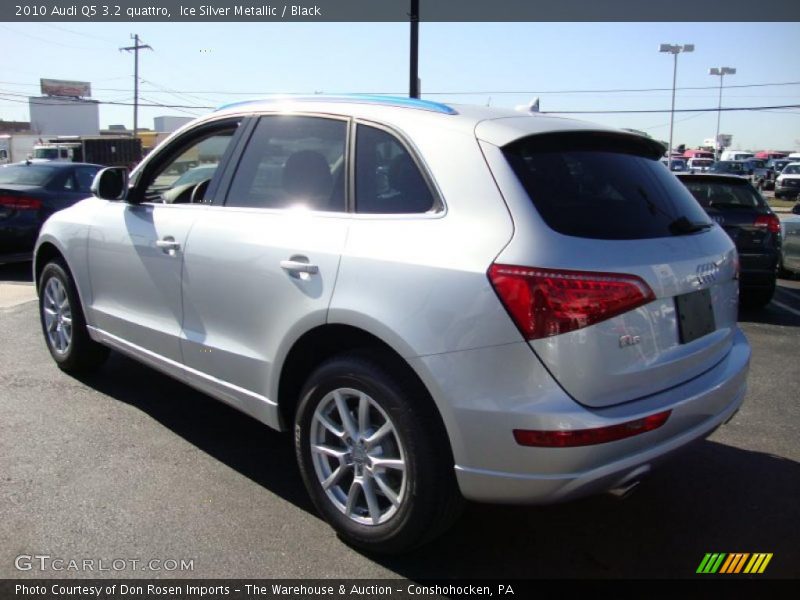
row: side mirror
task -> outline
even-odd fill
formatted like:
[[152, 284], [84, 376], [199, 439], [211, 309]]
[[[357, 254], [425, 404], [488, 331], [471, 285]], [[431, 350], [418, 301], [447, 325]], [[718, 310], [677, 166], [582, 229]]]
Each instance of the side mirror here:
[[92, 193], [98, 198], [108, 200], [124, 200], [128, 190], [128, 172], [126, 168], [122, 167], [109, 167], [99, 171], [96, 175], [90, 188]]

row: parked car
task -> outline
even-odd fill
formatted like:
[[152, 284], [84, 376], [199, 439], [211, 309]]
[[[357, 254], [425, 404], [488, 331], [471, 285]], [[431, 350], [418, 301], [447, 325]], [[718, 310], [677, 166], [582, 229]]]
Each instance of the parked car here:
[[784, 198], [797, 199], [800, 192], [800, 162], [793, 162], [786, 165], [776, 179], [774, 196], [779, 199]]
[[[280, 430], [292, 431], [302, 478], [316, 508], [348, 543], [377, 552], [400, 552], [429, 540], [453, 522], [463, 499], [499, 503], [549, 503], [611, 490], [627, 494], [666, 454], [707, 435], [731, 418], [744, 399], [750, 349], [737, 324], [737, 254], [733, 243], [658, 160], [664, 149], [656, 140], [590, 123], [484, 107], [451, 106], [418, 99], [318, 97], [233, 104], [198, 120], [149, 154], [129, 177], [123, 168], [106, 168], [94, 181], [95, 196], [51, 217], [39, 237], [34, 265], [44, 339], [56, 364], [69, 374], [100, 367], [110, 347], [155, 367]], [[158, 181], [180, 154], [212, 137], [220, 141], [219, 165], [207, 187], [178, 203], [163, 203]]]
[[687, 163], [687, 170], [693, 173], [696, 172], [704, 172], [711, 168], [714, 163], [714, 159], [708, 158], [698, 157], [700, 158], [690, 158]]
[[773, 171], [767, 164], [767, 159], [751, 158], [745, 160], [746, 171], [749, 176], [752, 183], [758, 189], [769, 189], [771, 184], [773, 184]]
[[671, 162], [666, 158], [662, 158], [661, 161], [665, 166], [669, 166], [670, 170], [674, 172], [685, 172], [688, 168], [686, 159], [682, 158], [674, 157]]
[[767, 161], [767, 165], [770, 169], [772, 173], [772, 180], [765, 189], [775, 190], [775, 187], [777, 178], [781, 173], [785, 166], [792, 162], [790, 159], [784, 158], [775, 158]]
[[784, 277], [792, 277], [800, 274], [800, 202], [793, 207], [791, 216], [785, 217], [781, 220], [782, 235], [783, 239], [780, 268], [780, 274]]
[[39, 231], [45, 220], [55, 212], [91, 195], [90, 188], [94, 176], [103, 167], [94, 164], [78, 163], [37, 163], [23, 162], [0, 167], [0, 263], [30, 260]]
[[741, 177], [711, 174], [696, 175], [682, 174], [679, 178], [712, 219], [720, 225], [735, 243], [739, 254], [740, 268], [740, 299], [743, 305], [757, 307], [767, 305], [774, 295], [781, 248], [780, 220], [757, 190], [746, 180]]
[[708, 170], [709, 173], [726, 174], [737, 175], [743, 177], [749, 177], [749, 174], [747, 165], [744, 161], [722, 160], [714, 163]]
[[726, 150], [721, 153], [720, 160], [723, 161], [742, 161], [752, 157], [754, 157], [754, 153], [750, 151], [732, 150]]

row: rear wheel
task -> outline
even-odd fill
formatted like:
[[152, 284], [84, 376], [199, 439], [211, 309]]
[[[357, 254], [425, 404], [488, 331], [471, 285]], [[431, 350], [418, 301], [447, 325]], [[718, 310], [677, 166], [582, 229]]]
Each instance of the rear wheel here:
[[107, 348], [95, 342], [90, 338], [74, 282], [65, 264], [58, 259], [45, 265], [39, 280], [39, 298], [40, 318], [46, 344], [51, 355], [59, 368], [68, 373], [76, 373], [90, 371], [100, 366], [105, 360], [109, 352]]
[[462, 501], [456, 486], [453, 465], [445, 432], [438, 426], [428, 399], [420, 396], [414, 387], [366, 355], [348, 354], [328, 360], [313, 373], [303, 389], [295, 421], [295, 442], [297, 458], [305, 484], [317, 509], [346, 542], [366, 550], [383, 553], [395, 553], [405, 551], [428, 541], [446, 529], [459, 514]]

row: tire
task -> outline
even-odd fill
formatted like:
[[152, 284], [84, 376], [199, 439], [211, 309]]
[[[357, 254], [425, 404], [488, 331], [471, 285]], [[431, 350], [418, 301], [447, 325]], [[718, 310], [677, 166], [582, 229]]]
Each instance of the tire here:
[[[295, 449], [303, 480], [316, 508], [345, 542], [363, 550], [385, 554], [404, 552], [433, 539], [451, 525], [459, 515], [463, 501], [457, 488], [452, 457], [446, 433], [425, 391], [366, 354], [352, 353], [330, 359], [314, 371], [303, 388], [295, 420]], [[312, 446], [325, 448], [324, 452], [312, 451]]]
[[742, 290], [740, 300], [742, 305], [747, 308], [763, 308], [771, 301], [774, 295], [776, 287], [776, 283], [774, 280], [770, 287], [759, 289], [743, 291]]
[[83, 312], [73, 279], [66, 265], [60, 260], [54, 260], [46, 265], [42, 271], [39, 281], [39, 314], [46, 345], [53, 359], [61, 370], [71, 374], [87, 373], [97, 368], [107, 359], [109, 350], [91, 339], [88, 332]]

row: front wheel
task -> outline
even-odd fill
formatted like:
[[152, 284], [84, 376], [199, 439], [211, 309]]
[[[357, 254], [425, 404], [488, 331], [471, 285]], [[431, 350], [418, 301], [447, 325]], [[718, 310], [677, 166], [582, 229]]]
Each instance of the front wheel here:
[[60, 261], [52, 261], [45, 266], [39, 280], [39, 300], [40, 318], [46, 344], [52, 357], [60, 369], [71, 374], [89, 371], [98, 367], [107, 359], [108, 349], [90, 338], [74, 282], [65, 264]]
[[443, 531], [460, 514], [461, 498], [457, 490], [449, 445], [443, 427], [439, 426], [429, 399], [421, 395], [419, 390], [366, 355], [350, 354], [328, 360], [313, 373], [303, 389], [295, 421], [295, 443], [297, 458], [305, 485], [317, 509], [346, 542], [366, 550], [384, 553], [398, 553], [425, 543]]

